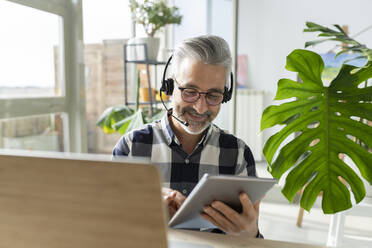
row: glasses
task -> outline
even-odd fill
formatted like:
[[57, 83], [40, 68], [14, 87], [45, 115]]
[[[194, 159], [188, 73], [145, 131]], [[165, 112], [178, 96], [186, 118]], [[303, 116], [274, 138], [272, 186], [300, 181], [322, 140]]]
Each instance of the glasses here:
[[181, 87], [180, 86], [176, 79], [175, 81], [176, 82], [178, 88], [181, 92], [181, 96], [183, 100], [184, 101], [188, 103], [193, 103], [200, 99], [201, 95], [204, 93], [207, 104], [210, 105], [214, 106], [218, 105], [222, 102], [224, 97], [223, 93], [216, 91], [205, 92], [201, 92], [193, 88]]

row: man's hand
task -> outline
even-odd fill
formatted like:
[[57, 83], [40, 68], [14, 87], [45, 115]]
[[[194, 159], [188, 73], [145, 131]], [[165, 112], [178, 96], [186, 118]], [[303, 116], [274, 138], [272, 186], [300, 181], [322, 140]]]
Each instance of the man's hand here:
[[237, 235], [245, 235], [249, 237], [255, 237], [258, 233], [258, 228], [257, 224], [259, 213], [259, 209], [260, 201], [253, 205], [250, 199], [246, 193], [242, 193], [238, 196], [242, 205], [242, 213], [240, 214], [225, 204], [219, 201], [214, 201], [210, 206], [206, 206], [203, 213], [201, 215], [202, 218], [210, 222], [219, 228], [223, 231], [228, 234]]
[[162, 195], [166, 205], [168, 208], [169, 219], [171, 219], [175, 213], [180, 207], [186, 198], [185, 197], [182, 193], [178, 192], [178, 191], [163, 187], [162, 190]]

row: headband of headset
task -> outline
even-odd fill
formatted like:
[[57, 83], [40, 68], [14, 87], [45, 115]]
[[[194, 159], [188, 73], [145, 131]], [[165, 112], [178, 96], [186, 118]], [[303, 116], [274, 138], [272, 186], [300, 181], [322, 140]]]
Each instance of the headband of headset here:
[[[174, 80], [171, 78], [166, 79], [166, 73], [169, 65], [171, 61], [173, 56], [170, 56], [170, 57], [167, 62], [164, 69], [160, 91], [164, 92], [167, 95], [172, 95], [174, 88]], [[222, 103], [225, 103], [232, 99], [233, 85], [233, 74], [231, 71], [230, 76], [230, 80], [231, 84], [230, 85], [230, 89], [229, 89], [225, 86], [224, 88], [223, 99]]]

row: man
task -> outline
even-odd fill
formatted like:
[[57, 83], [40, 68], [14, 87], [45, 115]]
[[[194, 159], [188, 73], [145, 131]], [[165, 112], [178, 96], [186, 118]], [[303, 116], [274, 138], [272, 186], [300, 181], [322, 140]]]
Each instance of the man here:
[[[116, 145], [113, 152], [113, 156], [133, 156], [150, 157], [152, 162], [158, 166], [167, 187], [163, 189], [163, 194], [169, 209], [170, 217], [174, 214], [183, 202], [186, 196], [190, 193], [204, 173], [215, 174], [239, 174], [245, 170], [249, 176], [256, 176], [254, 159], [250, 150], [244, 142], [232, 135], [225, 132], [212, 123], [219, 111], [222, 103], [228, 101], [231, 97], [231, 82], [230, 78], [232, 63], [231, 53], [225, 40], [216, 36], [201, 36], [183, 41], [175, 50], [172, 59], [172, 78], [163, 81], [162, 90], [171, 95], [173, 108], [169, 110], [162, 120], [149, 124], [142, 129], [133, 131], [123, 136]], [[241, 193], [239, 197], [243, 207], [242, 213], [238, 213], [220, 201], [216, 201], [204, 209], [203, 218], [209, 221], [226, 233], [236, 235], [244, 235], [252, 237], [260, 237], [257, 224], [259, 212], [259, 202], [253, 205], [246, 193]]]

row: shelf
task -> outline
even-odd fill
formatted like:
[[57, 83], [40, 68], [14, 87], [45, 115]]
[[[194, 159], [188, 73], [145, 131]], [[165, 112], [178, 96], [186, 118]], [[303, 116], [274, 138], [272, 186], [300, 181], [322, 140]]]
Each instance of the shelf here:
[[[155, 101], [151, 102], [150, 101], [146, 102], [139, 102], [139, 105], [143, 105], [158, 104], [162, 104], [162, 102], [160, 101]], [[127, 102], [126, 105], [134, 105], [137, 103], [133, 102]], [[164, 102], [164, 103], [168, 103], [171, 101], [169, 100], [165, 101]]]
[[[124, 55], [123, 53], [124, 59], [123, 57], [124, 63], [124, 97], [125, 105], [132, 105], [132, 106], [136, 104], [135, 102], [128, 102], [127, 89], [128, 85], [127, 70], [127, 65], [130, 64], [139, 64], [146, 65], [146, 72], [147, 82], [148, 88], [152, 88], [151, 80], [150, 75], [150, 65], [154, 65], [155, 69], [155, 79], [157, 78], [157, 74], [156, 76], [157, 70], [156, 71], [157, 65], [165, 65], [168, 63], [164, 61], [160, 61], [152, 60], [148, 59], [147, 46], [147, 44], [131, 44], [129, 45], [125, 44], [124, 47]], [[143, 46], [145, 58], [143, 59], [128, 59], [127, 54], [127, 46]], [[151, 113], [153, 116], [154, 112], [154, 106], [152, 105], [161, 104], [161, 101], [156, 101], [153, 97], [150, 101], [144, 102], [139, 102], [139, 105], [149, 105], [151, 110]], [[153, 88], [157, 88], [157, 83], [155, 80], [155, 87]], [[165, 103], [170, 101], [164, 101]]]
[[167, 63], [163, 61], [147, 60], [125, 60], [124, 62], [126, 63], [141, 64], [157, 65], [164, 65]]

